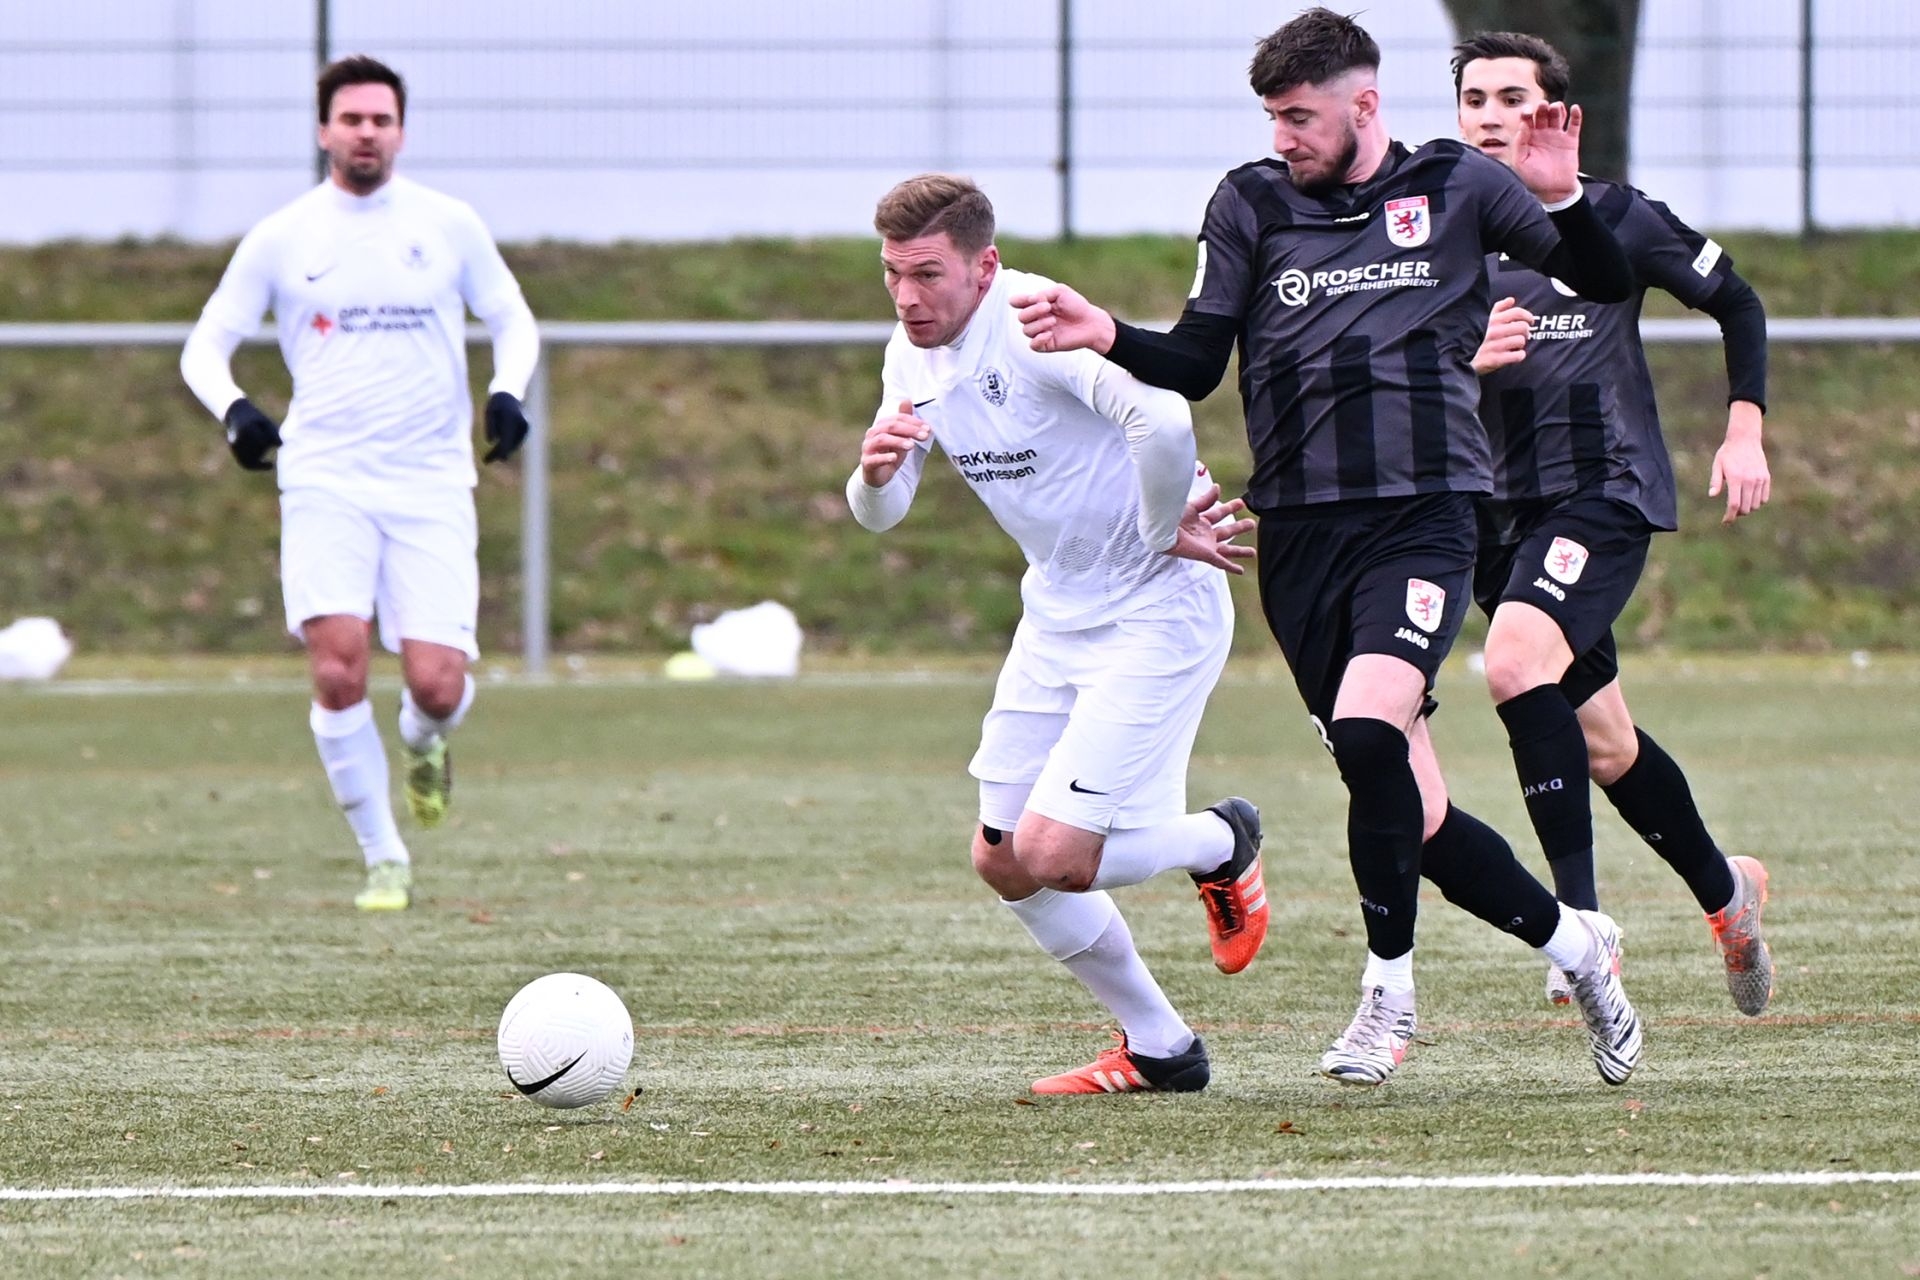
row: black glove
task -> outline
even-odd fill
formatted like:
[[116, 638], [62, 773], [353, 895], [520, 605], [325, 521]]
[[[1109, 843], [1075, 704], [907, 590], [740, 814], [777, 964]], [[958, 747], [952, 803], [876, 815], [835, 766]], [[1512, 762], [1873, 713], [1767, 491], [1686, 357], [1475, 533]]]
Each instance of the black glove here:
[[282, 444], [277, 427], [263, 412], [243, 397], [235, 402], [227, 409], [224, 419], [229, 448], [239, 465], [245, 469], [255, 471], [272, 471], [276, 464], [267, 456]]
[[509, 459], [523, 444], [529, 432], [529, 424], [520, 400], [508, 392], [500, 391], [491, 394], [485, 407], [484, 428], [485, 438], [492, 446], [483, 459], [487, 464]]

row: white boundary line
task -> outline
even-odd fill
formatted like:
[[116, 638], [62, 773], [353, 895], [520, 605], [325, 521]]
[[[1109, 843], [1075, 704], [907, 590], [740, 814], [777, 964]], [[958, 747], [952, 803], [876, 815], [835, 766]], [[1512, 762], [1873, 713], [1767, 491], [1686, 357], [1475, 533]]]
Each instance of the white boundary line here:
[[1100, 1183], [940, 1182], [884, 1181], [489, 1183], [380, 1186], [351, 1183], [304, 1186], [145, 1186], [0, 1189], [0, 1202], [168, 1200], [376, 1199], [472, 1199], [526, 1197], [753, 1196], [847, 1197], [931, 1196], [1126, 1197], [1268, 1193], [1460, 1190], [1521, 1190], [1660, 1187], [1707, 1188], [1920, 1183], [1920, 1170], [1902, 1171], [1820, 1171], [1761, 1173], [1647, 1173], [1555, 1175], [1535, 1174], [1371, 1177]]

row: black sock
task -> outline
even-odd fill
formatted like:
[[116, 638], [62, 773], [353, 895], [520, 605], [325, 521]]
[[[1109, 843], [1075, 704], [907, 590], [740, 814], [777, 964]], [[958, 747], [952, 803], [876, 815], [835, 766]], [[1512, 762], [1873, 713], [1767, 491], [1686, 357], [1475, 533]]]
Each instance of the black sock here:
[[1359, 891], [1370, 952], [1383, 959], [1396, 959], [1412, 949], [1417, 911], [1423, 808], [1418, 784], [1410, 764], [1408, 737], [1393, 725], [1377, 719], [1356, 717], [1333, 721], [1326, 732], [1350, 798], [1348, 829], [1350, 865]]
[[1443, 823], [1422, 849], [1422, 874], [1433, 882], [1449, 902], [1536, 948], [1544, 946], [1559, 924], [1560, 902], [1517, 861], [1508, 843], [1496, 831], [1459, 808], [1450, 806]]
[[1510, 746], [1530, 819], [1550, 866], [1558, 899], [1578, 909], [1594, 910], [1598, 905], [1594, 866], [1592, 814], [1586, 741], [1574, 709], [1557, 683], [1537, 686], [1495, 707], [1508, 730]]
[[1618, 780], [1602, 789], [1622, 817], [1686, 882], [1704, 911], [1711, 913], [1729, 904], [1735, 891], [1733, 875], [1724, 855], [1707, 831], [1695, 805], [1686, 777], [1676, 762], [1643, 731], [1636, 729], [1639, 749], [1635, 762]]

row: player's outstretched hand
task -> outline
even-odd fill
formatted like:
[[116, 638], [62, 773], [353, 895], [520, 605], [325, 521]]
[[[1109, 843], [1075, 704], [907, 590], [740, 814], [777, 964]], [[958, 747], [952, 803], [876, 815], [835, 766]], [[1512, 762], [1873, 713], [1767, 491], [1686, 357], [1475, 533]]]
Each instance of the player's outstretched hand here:
[[[1730, 422], [1728, 436], [1713, 459], [1708, 497], [1719, 497], [1724, 490], [1726, 497], [1726, 509], [1722, 519], [1723, 526], [1757, 511], [1771, 499], [1770, 472], [1757, 429], [1743, 432]], [[1748, 406], [1757, 421], [1758, 410]]]
[[483, 459], [487, 464], [508, 460], [524, 443], [531, 428], [520, 400], [508, 392], [498, 391], [490, 395], [485, 408], [484, 425], [485, 438], [491, 446]]
[[1538, 104], [1530, 115], [1523, 115], [1515, 146], [1514, 170], [1534, 195], [1544, 203], [1554, 204], [1569, 199], [1579, 191], [1579, 141], [1582, 117], [1581, 107], [1552, 102]]
[[1506, 297], [1495, 303], [1490, 316], [1485, 337], [1472, 362], [1474, 373], [1484, 375], [1496, 369], [1519, 363], [1525, 359], [1528, 337], [1534, 315], [1518, 305], [1514, 297]]
[[1054, 352], [1089, 348], [1103, 355], [1111, 350], [1115, 337], [1115, 325], [1110, 313], [1093, 305], [1069, 286], [1055, 284], [1035, 293], [1014, 295], [1009, 300], [1033, 349], [1038, 352]]
[[254, 471], [272, 471], [275, 466], [274, 460], [268, 456], [280, 446], [281, 440], [277, 427], [262, 411], [244, 397], [230, 405], [224, 417], [227, 440], [231, 453], [242, 468]]
[[916, 415], [911, 401], [903, 398], [896, 413], [881, 418], [868, 430], [863, 438], [860, 461], [863, 482], [871, 488], [882, 488], [891, 480], [916, 444], [929, 438], [932, 429]]
[[1178, 527], [1175, 543], [1164, 554], [1201, 562], [1235, 575], [1244, 574], [1244, 568], [1235, 561], [1255, 558], [1256, 549], [1236, 544], [1231, 539], [1255, 529], [1255, 521], [1241, 515], [1246, 509], [1241, 498], [1221, 502], [1221, 489], [1216, 483], [1190, 501]]

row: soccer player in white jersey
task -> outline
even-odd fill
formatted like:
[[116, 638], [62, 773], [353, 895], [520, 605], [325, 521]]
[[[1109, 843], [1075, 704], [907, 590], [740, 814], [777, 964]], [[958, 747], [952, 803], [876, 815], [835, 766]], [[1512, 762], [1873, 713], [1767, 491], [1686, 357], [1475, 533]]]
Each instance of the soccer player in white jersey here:
[[937, 444], [1026, 555], [1022, 614], [970, 767], [981, 796], [972, 865], [1047, 954], [1062, 962], [1119, 1021], [1121, 1042], [1088, 1065], [1034, 1082], [1036, 1094], [1198, 1091], [1211, 1076], [1206, 1049], [1148, 972], [1108, 891], [1177, 868], [1191, 874], [1207, 912], [1214, 962], [1225, 973], [1246, 968], [1268, 930], [1257, 809], [1235, 796], [1192, 815], [1185, 812], [1186, 767], [1204, 705], [1228, 657], [1233, 615], [1225, 576], [1254, 552], [1230, 540], [1251, 527], [1198, 463], [1189, 410], [1180, 395], [1148, 387], [1091, 352], [1039, 354], [1029, 349], [1006, 299], [1049, 282], [1000, 267], [990, 202], [970, 180], [928, 173], [895, 186], [876, 209], [885, 280], [900, 322], [885, 353], [882, 404], [846, 488], [851, 509], [863, 527], [884, 532], [906, 516], [932, 448]]
[[[282, 515], [281, 574], [288, 630], [306, 641], [314, 693], [310, 722], [330, 785], [363, 851], [367, 878], [355, 904], [365, 910], [403, 910], [411, 902], [411, 860], [392, 813], [387, 759], [367, 695], [371, 626], [377, 616], [383, 646], [400, 654], [406, 688], [399, 718], [409, 806], [422, 827], [437, 825], [445, 815], [451, 784], [447, 739], [472, 705], [478, 591], [472, 423], [463, 331], [468, 307], [485, 323], [493, 342], [494, 368], [485, 420], [489, 463], [506, 459], [524, 442], [529, 428], [521, 403], [538, 358], [537, 325], [488, 231], [469, 205], [393, 175], [403, 135], [407, 91], [398, 74], [370, 57], [354, 56], [330, 64], [318, 78], [319, 144], [330, 156], [329, 179], [261, 221], [245, 236], [182, 351], [182, 374], [200, 401], [226, 424], [229, 447], [246, 469], [278, 471]], [[278, 429], [231, 377], [231, 353], [271, 309], [293, 384], [292, 404]]]

